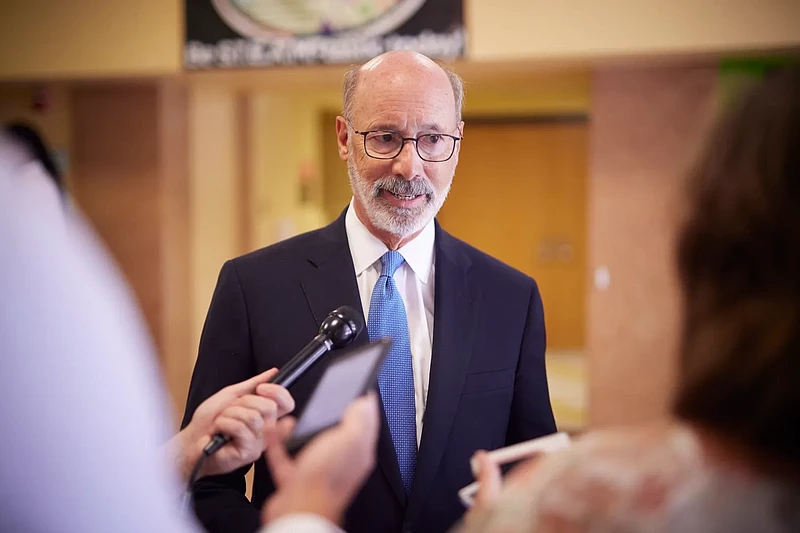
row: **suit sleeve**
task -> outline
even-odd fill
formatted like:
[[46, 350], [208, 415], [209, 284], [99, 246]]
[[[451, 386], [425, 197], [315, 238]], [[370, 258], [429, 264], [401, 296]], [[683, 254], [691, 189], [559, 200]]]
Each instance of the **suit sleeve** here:
[[521, 345], [521, 350], [516, 372], [514, 394], [506, 439], [507, 445], [547, 435], [556, 432], [556, 426], [550, 400], [545, 362], [546, 337], [543, 306], [538, 287], [534, 281], [532, 285], [527, 318]]
[[[187, 426], [194, 412], [203, 401], [226, 386], [245, 380], [255, 375], [255, 366], [252, 352], [247, 309], [242, 289], [235, 265], [232, 261], [228, 261], [222, 267], [205, 322], [200, 342], [198, 356], [191, 381], [182, 428]], [[245, 496], [246, 484], [245, 475], [252, 465], [248, 465], [228, 474], [203, 478], [194, 485], [194, 502], [196, 515], [210, 533], [253, 533], [260, 526], [260, 513]]]

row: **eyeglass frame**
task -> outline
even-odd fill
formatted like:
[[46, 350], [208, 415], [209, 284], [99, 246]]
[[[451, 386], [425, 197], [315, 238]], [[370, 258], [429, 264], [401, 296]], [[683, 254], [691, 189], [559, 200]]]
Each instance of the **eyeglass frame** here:
[[[401, 153], [407, 141], [413, 141], [417, 154], [423, 161], [435, 163], [441, 163], [449, 161], [454, 155], [457, 142], [463, 140], [463, 136], [457, 136], [445, 133], [427, 133], [419, 135], [416, 137], [403, 137], [399, 132], [392, 130], [373, 130], [359, 131], [347, 120], [349, 126], [353, 129], [354, 133], [362, 135], [364, 150], [368, 157], [379, 160], [391, 160], [397, 158]], [[430, 160], [423, 157], [418, 148], [418, 142], [419, 138], [431, 135], [436, 135], [445, 136], [453, 139], [454, 141], [451, 153], [446, 159], [440, 160]], [[396, 154], [390, 157], [378, 157], [371, 155], [366, 145], [366, 137], [371, 133], [378, 133], [384, 132], [398, 135], [402, 141], [401, 145]]]

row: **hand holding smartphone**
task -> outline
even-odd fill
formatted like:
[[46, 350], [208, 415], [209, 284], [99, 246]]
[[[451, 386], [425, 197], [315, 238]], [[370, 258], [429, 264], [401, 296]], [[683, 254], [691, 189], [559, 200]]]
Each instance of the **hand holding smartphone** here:
[[349, 348], [336, 355], [328, 366], [299, 417], [287, 445], [289, 452], [294, 453], [319, 433], [339, 422], [347, 407], [358, 397], [377, 386], [377, 374], [387, 355], [391, 343], [391, 339], [385, 338], [361, 346]]
[[[519, 443], [492, 451], [488, 453], [489, 459], [493, 461], [499, 466], [531, 458], [537, 455], [551, 452], [566, 448], [570, 445], [570, 439], [567, 433], [561, 432]], [[475, 497], [480, 487], [479, 482], [475, 481], [459, 490], [458, 495], [463, 505], [468, 508], [473, 507]], [[478, 469], [477, 465], [473, 459], [470, 464], [473, 476], [477, 477]]]

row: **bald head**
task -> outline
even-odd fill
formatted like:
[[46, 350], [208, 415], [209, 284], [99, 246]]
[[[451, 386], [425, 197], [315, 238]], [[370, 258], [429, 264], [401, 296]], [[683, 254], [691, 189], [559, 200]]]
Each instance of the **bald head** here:
[[437, 97], [451, 100], [455, 113], [456, 123], [460, 122], [464, 96], [463, 82], [459, 76], [450, 69], [444, 68], [426, 56], [412, 51], [399, 50], [383, 53], [359, 67], [353, 67], [345, 73], [343, 87], [343, 116], [349, 120], [353, 120], [356, 103], [368, 92], [386, 90], [402, 90], [407, 87], [423, 86]]
[[431, 222], [447, 197], [457, 165], [463, 130], [461, 111], [463, 92], [460, 78], [423, 55], [407, 51], [393, 51], [381, 55], [358, 68], [348, 71], [344, 81], [344, 117], [337, 117], [336, 126], [339, 157], [347, 162], [356, 215], [372, 234], [380, 239], [391, 249], [398, 249], [417, 235]]

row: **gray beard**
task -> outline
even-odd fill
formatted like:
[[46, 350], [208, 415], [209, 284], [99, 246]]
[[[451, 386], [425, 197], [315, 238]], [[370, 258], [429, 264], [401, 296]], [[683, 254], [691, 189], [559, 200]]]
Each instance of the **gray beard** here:
[[[421, 231], [437, 214], [449, 193], [452, 182], [452, 177], [446, 189], [439, 194], [427, 179], [416, 179], [411, 181], [395, 176], [389, 176], [378, 179], [374, 184], [367, 183], [359, 174], [351, 154], [347, 162], [350, 183], [354, 196], [361, 202], [372, 225], [376, 228], [397, 237], [404, 238]], [[422, 205], [412, 208], [403, 208], [392, 205], [382, 199], [379, 195], [383, 189], [400, 195], [426, 195], [425, 201]]]

